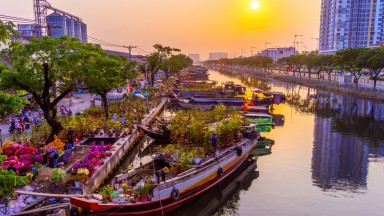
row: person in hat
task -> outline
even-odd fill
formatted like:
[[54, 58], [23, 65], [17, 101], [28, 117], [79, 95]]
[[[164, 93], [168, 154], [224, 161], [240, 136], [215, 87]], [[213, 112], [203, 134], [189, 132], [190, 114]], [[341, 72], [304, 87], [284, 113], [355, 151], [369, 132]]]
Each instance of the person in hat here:
[[210, 138], [210, 141], [214, 150], [215, 153], [217, 149], [217, 138], [216, 134], [217, 136], [216, 132], [213, 132], [213, 134]]
[[161, 177], [161, 181], [165, 182], [165, 177], [168, 172], [169, 174], [169, 170], [168, 167], [165, 167], [161, 169], [156, 171], [155, 174], [154, 178], [155, 182], [157, 179], [157, 183], [160, 184], [160, 179]]
[[117, 121], [117, 114], [115, 112], [113, 116], [112, 115], [112, 120]]

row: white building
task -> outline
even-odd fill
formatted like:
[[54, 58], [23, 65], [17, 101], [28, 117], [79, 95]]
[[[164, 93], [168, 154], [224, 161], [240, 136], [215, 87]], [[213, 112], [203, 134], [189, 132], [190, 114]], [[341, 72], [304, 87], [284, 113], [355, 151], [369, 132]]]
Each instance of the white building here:
[[201, 62], [200, 61], [200, 54], [188, 54], [188, 56], [192, 59], [194, 64]]
[[208, 60], [217, 60], [224, 59], [228, 59], [228, 53], [224, 52], [215, 52], [213, 53], [209, 53], [209, 57]]
[[321, 7], [320, 41], [320, 53], [326, 54], [329, 53], [334, 53], [338, 50], [352, 47], [354, 48], [369, 47], [383, 40], [383, 24], [382, 19], [384, 16], [384, 0], [367, 0], [363, 1], [343, 0], [322, 0]]
[[280, 58], [287, 57], [297, 54], [295, 51], [294, 47], [282, 47], [280, 48], [273, 48], [265, 50], [264, 50], [257, 55], [262, 56], [268, 56], [274, 60], [275, 61], [279, 60]]

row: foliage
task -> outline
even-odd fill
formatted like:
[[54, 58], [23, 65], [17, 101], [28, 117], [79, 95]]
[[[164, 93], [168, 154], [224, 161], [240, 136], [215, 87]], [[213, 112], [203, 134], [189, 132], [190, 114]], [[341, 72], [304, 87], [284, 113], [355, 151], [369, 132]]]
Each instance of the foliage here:
[[136, 190], [134, 192], [135, 195], [140, 196], [147, 196], [151, 194], [153, 189], [154, 189], [154, 185], [146, 183], [142, 186], [138, 186]]
[[62, 169], [60, 168], [56, 168], [51, 170], [51, 182], [56, 183], [57, 183], [64, 180], [64, 178], [66, 174], [66, 172]]
[[111, 185], [109, 184], [108, 184], [104, 186], [100, 189], [100, 192], [99, 192], [101, 196], [102, 196], [104, 200], [110, 200], [110, 195], [113, 191], [114, 193], [114, 191]]
[[31, 130], [30, 143], [34, 146], [39, 146], [44, 145], [45, 142], [48, 138], [50, 134], [51, 130], [51, 128], [48, 123], [44, 122], [37, 125], [34, 125]]
[[129, 62], [126, 58], [120, 57], [107, 53], [98, 45], [90, 44], [85, 44], [84, 49], [88, 51], [85, 57], [85, 64], [83, 64], [83, 69], [85, 73], [83, 80], [85, 84], [88, 88], [90, 92], [96, 93], [100, 95], [103, 103], [105, 118], [108, 119], [109, 111], [107, 97], [107, 93], [116, 88], [126, 85], [126, 80], [134, 78], [135, 73], [133, 70], [136, 66], [135, 62]]
[[360, 67], [368, 69], [370, 73], [370, 78], [375, 81], [374, 82], [374, 88], [376, 88], [376, 84], [382, 71], [384, 67], [384, 60], [383, 62], [384, 56], [384, 48], [380, 47], [382, 48], [367, 48], [363, 49], [358, 58], [357, 61]]
[[3, 22], [1, 19], [0, 21], [0, 43], [5, 43], [9, 40], [11, 40], [12, 36], [13, 35], [17, 35], [18, 33], [15, 29], [15, 25], [11, 22]]
[[76, 176], [76, 180], [82, 182], [86, 182], [87, 179], [90, 173], [88, 169], [86, 168], [81, 168], [77, 170]]
[[147, 55], [147, 60], [145, 65], [140, 65], [140, 71], [146, 74], [146, 78], [148, 82], [151, 86], [153, 86], [155, 81], [155, 77], [158, 72], [164, 65], [167, 60], [172, 53], [173, 52], [179, 52], [180, 50], [178, 49], [165, 46], [158, 44], [154, 44], [155, 51], [153, 52], [148, 56]]
[[178, 72], [192, 65], [193, 64], [193, 60], [189, 57], [183, 54], [176, 54], [178, 55], [173, 55], [164, 61], [164, 63], [162, 66], [162, 70], [166, 72], [166, 74], [167, 78], [171, 76], [172, 75], [173, 76]]
[[83, 160], [79, 162], [76, 162], [73, 167], [74, 169], [85, 168], [89, 171], [89, 175], [92, 176], [96, 170], [96, 166], [100, 166], [102, 165], [101, 160], [102, 159], [106, 157], [105, 151], [107, 151], [111, 150], [112, 146], [111, 144], [105, 146], [103, 142], [99, 145], [97, 147], [94, 141], [90, 150]]
[[24, 105], [28, 103], [28, 100], [25, 98], [17, 94], [5, 94], [4, 92], [0, 91], [0, 117], [3, 118], [9, 113], [17, 113], [19, 109], [23, 108]]
[[[46, 143], [53, 141], [54, 135], [58, 135], [62, 128], [61, 124], [56, 119], [57, 113], [56, 106], [67, 94], [75, 89], [77, 82], [82, 79], [83, 74], [80, 66], [83, 60], [82, 55], [85, 51], [82, 51], [83, 44], [77, 39], [65, 36], [60, 38], [42, 37], [41, 39], [31, 38], [29, 43], [25, 44], [18, 42], [12, 42], [7, 50], [9, 57], [12, 63], [13, 69], [4, 69], [0, 75], [0, 87], [18, 90], [24, 90], [30, 93], [35, 101], [43, 111], [46, 120], [52, 129]], [[56, 83], [61, 83], [57, 87]], [[51, 89], [55, 89], [53, 92]]]
[[357, 48], [350, 48], [346, 49], [337, 51], [335, 56], [337, 64], [343, 69], [346, 70], [352, 74], [355, 78], [357, 82], [361, 76], [361, 68], [358, 61], [358, 57], [360, 56], [363, 49]]

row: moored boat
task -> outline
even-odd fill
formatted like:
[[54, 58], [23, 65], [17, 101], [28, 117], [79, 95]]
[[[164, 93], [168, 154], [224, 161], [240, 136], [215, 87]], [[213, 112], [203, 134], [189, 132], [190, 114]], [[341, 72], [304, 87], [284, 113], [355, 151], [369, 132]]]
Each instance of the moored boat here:
[[[210, 189], [224, 180], [240, 166], [247, 158], [249, 153], [257, 143], [257, 139], [242, 139], [240, 142], [220, 150], [217, 154], [213, 155], [197, 165], [192, 165], [192, 168], [169, 178], [159, 184], [156, 184], [151, 193], [151, 197], [150, 201], [146, 200], [132, 202], [121, 197], [114, 203], [104, 203], [93, 198], [80, 198], [72, 197], [70, 202], [74, 205], [92, 211], [97, 214], [132, 215], [159, 215], [170, 211]], [[144, 166], [119, 176], [115, 176], [115, 182], [128, 181], [136, 176], [136, 174], [148, 169]], [[163, 166], [167, 166], [167, 160], [160, 158], [156, 160], [161, 162]]]
[[257, 125], [269, 125], [274, 126], [273, 120], [273, 116], [270, 115], [265, 113], [247, 113], [242, 115], [245, 116], [247, 120], [247, 122], [252, 124], [253, 123]]
[[156, 141], [166, 142], [170, 140], [170, 132], [165, 125], [150, 125], [138, 124], [137, 127], [140, 131], [146, 134], [153, 139], [158, 140]]

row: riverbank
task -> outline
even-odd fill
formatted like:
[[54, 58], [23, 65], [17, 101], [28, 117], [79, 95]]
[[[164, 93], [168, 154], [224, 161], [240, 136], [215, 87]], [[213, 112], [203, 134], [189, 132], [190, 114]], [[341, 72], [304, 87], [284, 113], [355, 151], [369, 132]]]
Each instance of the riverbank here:
[[291, 83], [324, 90], [346, 95], [372, 100], [378, 102], [384, 102], [384, 94], [380, 91], [376, 90], [372, 90], [354, 85], [342, 85], [334, 81], [322, 80], [311, 79], [302, 77], [294, 76], [290, 76], [283, 73], [279, 73], [263, 72], [250, 69], [242, 68], [234, 68], [222, 66], [211, 66], [207, 65], [207, 67], [211, 69], [215, 69], [221, 71], [225, 71], [233, 73], [240, 74], [257, 78], [269, 80], [271, 79], [278, 80]]

